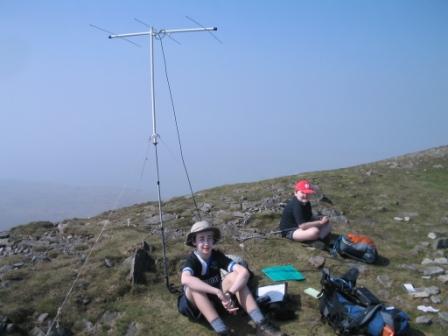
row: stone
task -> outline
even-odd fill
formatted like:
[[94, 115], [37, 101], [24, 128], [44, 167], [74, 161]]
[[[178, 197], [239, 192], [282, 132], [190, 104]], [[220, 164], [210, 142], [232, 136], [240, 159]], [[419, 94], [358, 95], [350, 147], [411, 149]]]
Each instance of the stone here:
[[426, 265], [434, 263], [433, 262], [433, 260], [428, 258], [424, 258], [421, 263], [422, 265]]
[[441, 274], [445, 273], [445, 271], [442, 267], [436, 266], [431, 266], [429, 267], [428, 267], [423, 270], [423, 274], [428, 276], [432, 276]]
[[429, 232], [427, 237], [431, 239], [436, 239], [437, 237], [436, 233], [432, 232]]
[[436, 249], [444, 249], [448, 248], [448, 238], [437, 238], [433, 243], [433, 248]]
[[144, 272], [155, 271], [155, 261], [149, 253], [150, 247], [144, 240], [141, 245], [135, 252], [131, 266], [130, 276], [132, 284], [146, 284], [146, 278]]
[[447, 284], [448, 282], [448, 274], [443, 274], [445, 275], [440, 275], [436, 278], [444, 284]]
[[40, 314], [37, 320], [39, 322], [37, 323], [42, 323], [46, 320], [49, 315], [48, 313], [42, 313], [44, 314]]
[[36, 327], [32, 329], [29, 334], [31, 336], [45, 336], [45, 334], [40, 328]]
[[312, 266], [316, 268], [320, 268], [324, 266], [325, 262], [325, 258], [321, 256], [313, 256], [309, 258], [308, 261]]
[[110, 268], [114, 266], [113, 262], [108, 258], [105, 258], [104, 263], [106, 267]]
[[425, 288], [426, 293], [427, 292], [431, 295], [436, 295], [440, 293], [440, 289], [439, 288], [435, 286], [433, 286]]
[[137, 336], [139, 333], [139, 329], [140, 331], [141, 327], [137, 322], [131, 322], [128, 326], [125, 336]]
[[6, 239], [10, 237], [10, 235], [9, 231], [0, 231], [0, 239]]
[[382, 286], [386, 288], [390, 288], [391, 287], [393, 282], [390, 278], [389, 276], [384, 274], [385, 275], [378, 275], [376, 279]]
[[417, 290], [416, 292], [408, 293], [414, 298], [426, 298], [430, 297], [430, 294], [425, 290]]
[[200, 207], [199, 209], [203, 212], [210, 212], [213, 206], [212, 204], [208, 203], [203, 203]]
[[427, 315], [422, 315], [424, 316], [419, 316], [415, 319], [415, 323], [417, 324], [421, 324], [428, 325], [432, 323], [432, 319], [431, 317]]
[[[155, 225], [160, 223], [160, 216], [158, 215], [156, 215], [149, 218], [146, 218], [144, 222], [144, 225]], [[163, 222], [168, 222], [177, 218], [175, 214], [171, 214], [168, 213], [164, 214], [163, 213], [162, 218]]]
[[432, 295], [430, 298], [431, 302], [435, 304], [439, 304], [443, 301], [442, 300], [440, 295]]
[[446, 322], [448, 322], [448, 312], [439, 312], [438, 315], [440, 319]]
[[438, 257], [440, 258], [435, 258], [434, 261], [435, 264], [446, 265], [448, 264], [448, 259], [444, 257]]

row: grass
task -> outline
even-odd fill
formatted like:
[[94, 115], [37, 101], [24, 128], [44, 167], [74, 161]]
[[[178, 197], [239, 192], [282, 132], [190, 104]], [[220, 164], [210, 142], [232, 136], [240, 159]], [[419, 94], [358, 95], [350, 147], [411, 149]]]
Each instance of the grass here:
[[[267, 232], [278, 229], [281, 211], [278, 203], [287, 201], [292, 195], [292, 186], [298, 175], [256, 182], [224, 186], [200, 192], [197, 197], [198, 204], [211, 203], [212, 210], [204, 215], [226, 232], [218, 247], [229, 254], [240, 255], [248, 262], [260, 285], [268, 284], [269, 280], [260, 272], [263, 267], [291, 263], [307, 277], [304, 282], [290, 282], [288, 291], [295, 303], [297, 318], [291, 321], [276, 321], [288, 335], [335, 335], [330, 327], [321, 323], [316, 300], [302, 293], [307, 286], [319, 289], [320, 272], [308, 263], [310, 256], [323, 255], [332, 273], [341, 274], [354, 264], [362, 268], [358, 284], [368, 287], [384, 301], [403, 309], [414, 319], [423, 314], [416, 310], [416, 305], [429, 303], [408, 297], [401, 284], [411, 281], [415, 287], [440, 286], [442, 303], [448, 300], [445, 288], [435, 279], [423, 279], [418, 271], [411, 270], [402, 265], [414, 266], [418, 270], [422, 259], [426, 257], [434, 258], [436, 252], [429, 247], [414, 253], [413, 248], [426, 240], [429, 232], [448, 233], [448, 228], [443, 218], [448, 217], [448, 170], [437, 166], [448, 167], [448, 155], [434, 157], [429, 153], [417, 156], [394, 159], [401, 168], [390, 168], [391, 160], [355, 167], [299, 175], [308, 178], [321, 187], [322, 192], [333, 201], [334, 206], [313, 200], [315, 211], [331, 211], [345, 215], [350, 223], [335, 225], [335, 231], [341, 233], [352, 231], [369, 235], [376, 242], [380, 252], [390, 263], [386, 266], [365, 265], [345, 259], [333, 258], [326, 253], [272, 235], [265, 239], [252, 239], [241, 243], [234, 240], [230, 234], [237, 233], [237, 229], [224, 230], [235, 219], [234, 211], [242, 211], [240, 206], [251, 206], [251, 216], [244, 228]], [[191, 323], [177, 312], [175, 295], [170, 294], [165, 287], [163, 271], [163, 257], [159, 226], [145, 227], [145, 220], [157, 214], [157, 204], [147, 203], [103, 213], [94, 218], [66, 220], [62, 236], [53, 223], [37, 222], [15, 228], [11, 231], [11, 239], [17, 242], [32, 237], [41, 239], [50, 232], [62, 239], [71, 235], [74, 244], [69, 255], [52, 246], [52, 250], [45, 251], [45, 246], [39, 245], [33, 252], [47, 253], [51, 261], [32, 264], [20, 255], [0, 258], [0, 267], [24, 261], [24, 267], [4, 274], [0, 284], [8, 281], [9, 287], [0, 286], [0, 315], [6, 315], [24, 330], [31, 330], [35, 324], [36, 314], [47, 312], [53, 317], [81, 267], [81, 254], [87, 255], [107, 219], [106, 229], [93, 250], [68, 301], [62, 310], [61, 321], [77, 335], [88, 335], [85, 329], [88, 320], [96, 327], [95, 335], [124, 335], [132, 324], [138, 325], [139, 335], [212, 335], [207, 325]], [[190, 249], [184, 245], [184, 236], [189, 230], [195, 215], [192, 199], [179, 196], [163, 203], [165, 213], [175, 214], [177, 219], [166, 222], [169, 281], [178, 286], [180, 265]], [[129, 265], [126, 261], [143, 239], [149, 243], [158, 269], [156, 273], [147, 273], [148, 284], [131, 288], [129, 280]], [[235, 320], [226, 319], [230, 326], [241, 334], [254, 335], [255, 331], [248, 323], [247, 316], [238, 316]], [[414, 326], [414, 335], [445, 335], [444, 325], [436, 321], [430, 326]], [[376, 280], [379, 275], [389, 276], [392, 282], [390, 288], [384, 287]], [[117, 313], [114, 323], [109, 324], [102, 320], [106, 312]], [[276, 206], [266, 210], [260, 205], [267, 198], [272, 198]], [[397, 222], [394, 217], [413, 214], [409, 222]], [[447, 311], [446, 304], [430, 304]], [[106, 257], [115, 265], [110, 268], [105, 265]], [[437, 253], [447, 255], [445, 250]]]

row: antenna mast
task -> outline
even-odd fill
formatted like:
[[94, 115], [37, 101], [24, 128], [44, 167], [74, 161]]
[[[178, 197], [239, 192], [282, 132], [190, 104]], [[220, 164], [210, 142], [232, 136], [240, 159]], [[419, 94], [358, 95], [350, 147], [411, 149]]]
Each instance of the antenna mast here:
[[159, 217], [163, 250], [164, 269], [165, 283], [167, 288], [171, 291], [169, 281], [166, 257], [166, 244], [164, 228], [160, 184], [160, 176], [158, 158], [158, 152], [157, 147], [159, 135], [157, 133], [156, 111], [155, 107], [154, 78], [154, 38], [156, 37], [160, 38], [166, 35], [168, 36], [172, 34], [178, 33], [201, 32], [207, 32], [216, 31], [217, 27], [212, 27], [177, 29], [162, 29], [157, 31], [151, 26], [149, 31], [145, 32], [130, 33], [124, 34], [117, 34], [109, 35], [109, 39], [118, 38], [122, 38], [126, 39], [131, 37], [148, 35], [150, 39], [150, 75], [152, 122], [152, 131], [151, 140], [154, 146], [156, 168], [158, 200]]

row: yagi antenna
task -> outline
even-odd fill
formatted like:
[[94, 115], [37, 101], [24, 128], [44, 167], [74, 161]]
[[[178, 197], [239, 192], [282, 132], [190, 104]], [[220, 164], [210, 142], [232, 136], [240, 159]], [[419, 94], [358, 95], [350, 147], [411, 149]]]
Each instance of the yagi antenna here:
[[[203, 28], [205, 28], [204, 26], [197, 21], [192, 18], [188, 16], [185, 16], [186, 18], [199, 26]], [[223, 42], [214, 34], [212, 33], [214, 32], [209, 31], [210, 35], [216, 40], [220, 43], [223, 44]]]
[[166, 29], [156, 30], [154, 27], [150, 26], [149, 31], [123, 34], [113, 34], [109, 35], [109, 39], [119, 38], [126, 39], [130, 37], [141, 36], [149, 36], [150, 58], [150, 75], [152, 122], [152, 131], [151, 140], [154, 146], [155, 152], [155, 164], [157, 181], [156, 181], [158, 196], [158, 202], [159, 218], [163, 250], [164, 270], [165, 281], [167, 289], [171, 291], [171, 288], [169, 282], [166, 255], [166, 247], [164, 226], [162, 212], [162, 206], [160, 186], [160, 178], [157, 147], [159, 136], [157, 133], [156, 112], [155, 105], [154, 82], [154, 38], [160, 39], [171, 34], [199, 32], [208, 32], [217, 31], [217, 27], [208, 27], [177, 29]]
[[[134, 18], [134, 20], [142, 24], [148, 28], [150, 28], [150, 25], [143, 21], [137, 18]], [[169, 35], [165, 35], [169, 38], [176, 43], [180, 45], [181, 45], [181, 43]]]
[[[90, 24], [90, 26], [96, 29], [104, 32], [109, 34], [110, 35], [114, 34], [112, 32], [98, 26], [93, 24]], [[142, 46], [128, 39], [124, 38], [123, 40], [137, 47], [141, 47]]]

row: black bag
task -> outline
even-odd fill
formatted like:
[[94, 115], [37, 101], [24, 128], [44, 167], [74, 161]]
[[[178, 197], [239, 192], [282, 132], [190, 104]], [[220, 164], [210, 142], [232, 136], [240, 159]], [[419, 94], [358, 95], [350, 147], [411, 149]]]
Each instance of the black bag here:
[[340, 278], [332, 277], [327, 269], [323, 269], [321, 278], [322, 290], [319, 305], [322, 319], [328, 323], [337, 332], [342, 335], [363, 334], [374, 336], [393, 336], [404, 335], [409, 329], [409, 318], [407, 314], [400, 310], [392, 307], [386, 307], [369, 289], [362, 287], [356, 287], [356, 281], [358, 274], [357, 269], [353, 268]]

